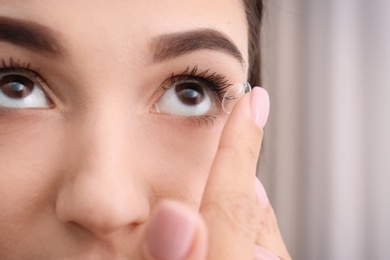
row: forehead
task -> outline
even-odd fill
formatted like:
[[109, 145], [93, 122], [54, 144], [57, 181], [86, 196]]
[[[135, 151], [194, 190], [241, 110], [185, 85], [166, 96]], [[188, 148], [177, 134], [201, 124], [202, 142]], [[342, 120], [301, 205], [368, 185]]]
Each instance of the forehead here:
[[241, 0], [157, 0], [86, 0], [82, 1], [74, 0], [28, 0], [0, 0], [0, 15], [9, 15], [40, 22], [58, 29], [65, 35], [71, 33], [76, 36], [100, 34], [105, 33], [107, 38], [118, 33], [128, 37], [136, 38], [140, 35], [151, 35], [163, 32], [185, 31], [194, 28], [216, 28], [220, 29], [233, 38], [246, 38], [246, 21], [244, 7]]

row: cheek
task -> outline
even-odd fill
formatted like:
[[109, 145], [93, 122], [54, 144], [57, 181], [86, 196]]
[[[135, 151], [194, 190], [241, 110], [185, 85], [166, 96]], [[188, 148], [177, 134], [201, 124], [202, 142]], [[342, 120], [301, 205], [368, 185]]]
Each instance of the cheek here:
[[[58, 143], [53, 126], [43, 123], [51, 120], [39, 120], [37, 117], [17, 112], [11, 115], [0, 115], [0, 214], [0, 230], [2, 231], [0, 235], [0, 251], [9, 247], [1, 248], [7, 243], [12, 243], [15, 239], [19, 240], [18, 236], [23, 236], [34, 226], [33, 224], [45, 210], [49, 210], [48, 206], [50, 195], [53, 191], [52, 185], [55, 177], [52, 173], [53, 166], [57, 161], [55, 157], [55, 147]], [[45, 129], [50, 129], [50, 131], [45, 131]]]
[[195, 123], [190, 126], [186, 123], [174, 123], [162, 120], [156, 132], [156, 126], [152, 127], [146, 127], [147, 141], [143, 146], [147, 153], [146, 158], [140, 161], [147, 162], [144, 167], [148, 169], [149, 182], [155, 198], [160, 198], [167, 197], [177, 199], [185, 202], [194, 208], [198, 208], [216, 151], [223, 126], [222, 119], [217, 119], [220, 120], [211, 127], [199, 126]]

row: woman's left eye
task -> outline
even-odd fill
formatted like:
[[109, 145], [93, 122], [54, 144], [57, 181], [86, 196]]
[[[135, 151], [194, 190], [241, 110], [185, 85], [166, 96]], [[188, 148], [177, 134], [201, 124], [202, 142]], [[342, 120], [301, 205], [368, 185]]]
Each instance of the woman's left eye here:
[[40, 87], [36, 80], [29, 76], [21, 73], [0, 73], [0, 107], [15, 108], [45, 108], [49, 107], [50, 102]]
[[201, 83], [195, 80], [189, 80], [185, 81], [176, 83], [165, 92], [164, 95], [159, 98], [155, 105], [157, 112], [171, 114], [187, 116], [199, 116], [207, 114], [212, 108], [215, 101], [215, 95], [211, 94], [209, 88]]

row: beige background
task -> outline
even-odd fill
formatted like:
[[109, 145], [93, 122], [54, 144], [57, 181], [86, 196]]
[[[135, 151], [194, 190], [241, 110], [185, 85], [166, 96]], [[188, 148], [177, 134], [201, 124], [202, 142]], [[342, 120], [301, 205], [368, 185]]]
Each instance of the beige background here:
[[279, 219], [280, 225], [288, 246], [294, 259], [303, 260], [343, 260], [390, 259], [390, 65], [390, 1], [386, 0], [267, 0], [263, 31], [263, 67], [264, 87], [269, 91], [271, 98], [271, 110], [260, 167], [259, 175], [267, 190]]

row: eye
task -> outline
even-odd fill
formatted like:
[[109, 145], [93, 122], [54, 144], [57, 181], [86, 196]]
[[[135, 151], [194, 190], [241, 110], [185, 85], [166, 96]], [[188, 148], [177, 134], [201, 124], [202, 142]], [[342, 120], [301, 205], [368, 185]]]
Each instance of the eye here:
[[0, 107], [15, 108], [45, 108], [49, 107], [50, 102], [42, 90], [38, 85], [37, 81], [30, 76], [17, 73], [0, 73]]
[[211, 92], [210, 94], [209, 88], [202, 83], [195, 80], [189, 80], [182, 82], [177, 82], [164, 93], [156, 103], [155, 107], [158, 113], [164, 113], [187, 116], [197, 116], [204, 115], [209, 112], [212, 108], [215, 97]]

